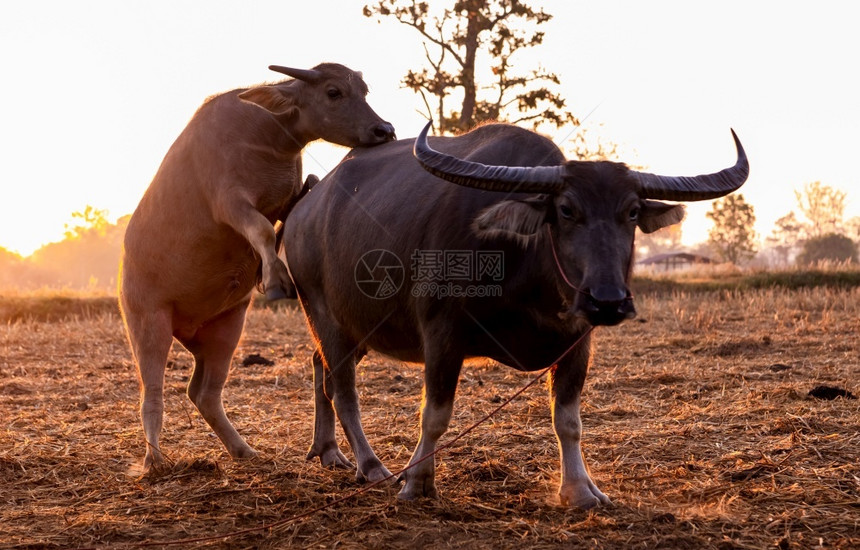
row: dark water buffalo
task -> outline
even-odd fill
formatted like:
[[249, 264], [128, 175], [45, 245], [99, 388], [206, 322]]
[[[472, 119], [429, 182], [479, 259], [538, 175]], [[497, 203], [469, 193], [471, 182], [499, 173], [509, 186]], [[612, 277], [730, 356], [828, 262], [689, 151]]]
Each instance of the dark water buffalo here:
[[[420, 438], [410, 464], [431, 452], [448, 425], [461, 366], [469, 356], [489, 357], [523, 371], [542, 369], [557, 360], [592, 325], [613, 325], [636, 315], [629, 287], [635, 228], [648, 232], [681, 221], [684, 207], [654, 200], [694, 201], [719, 197], [735, 190], [747, 179], [748, 163], [737, 137], [738, 163], [718, 173], [693, 177], [666, 177], [636, 172], [619, 163], [568, 161], [550, 140], [509, 125], [486, 125], [459, 137], [432, 139], [430, 143], [453, 157], [428, 148], [425, 129], [414, 146], [411, 139], [351, 153], [294, 209], [285, 226], [288, 263], [317, 346], [313, 359], [316, 387], [314, 440], [308, 457], [319, 456], [324, 465], [349, 466], [334, 437], [335, 410], [357, 460], [357, 477], [373, 480], [389, 475], [362, 433], [355, 382], [355, 364], [370, 348], [405, 361], [425, 362]], [[588, 338], [554, 365], [549, 383], [552, 418], [561, 453], [561, 502], [585, 509], [610, 501], [590, 480], [580, 449], [580, 396], [590, 358], [590, 342]], [[433, 460], [425, 460], [406, 473], [401, 498], [436, 495]]]
[[368, 90], [359, 73], [337, 64], [322, 64], [311, 70], [270, 67], [295, 79], [232, 91], [210, 98], [197, 112], [170, 149], [127, 226], [121, 263], [120, 304], [141, 382], [141, 412], [146, 444], [144, 469], [163, 462], [159, 444], [163, 413], [163, 380], [166, 361], [174, 336], [196, 357], [187, 394], [233, 457], [248, 457], [255, 453], [236, 431], [223, 411], [221, 394], [260, 268], [267, 298], [284, 297], [291, 285], [286, 267], [276, 254], [274, 222], [284, 217], [302, 190], [300, 151], [311, 141], [322, 139], [351, 147], [374, 145], [395, 139], [393, 127], [381, 119], [364, 100]]

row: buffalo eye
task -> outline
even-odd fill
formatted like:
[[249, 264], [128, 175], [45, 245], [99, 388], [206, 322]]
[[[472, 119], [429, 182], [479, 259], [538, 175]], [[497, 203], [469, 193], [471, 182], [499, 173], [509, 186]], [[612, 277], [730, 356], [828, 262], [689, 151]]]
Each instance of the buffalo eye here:
[[559, 208], [560, 213], [562, 217], [569, 220], [569, 219], [573, 219], [573, 213], [570, 207], [566, 205], [561, 205]]
[[341, 91], [335, 88], [330, 88], [327, 92], [328, 97], [333, 100], [338, 99], [342, 97], [342, 95]]
[[638, 221], [640, 214], [640, 208], [637, 206], [630, 208], [629, 215], [629, 220], [632, 222], [638, 222]]

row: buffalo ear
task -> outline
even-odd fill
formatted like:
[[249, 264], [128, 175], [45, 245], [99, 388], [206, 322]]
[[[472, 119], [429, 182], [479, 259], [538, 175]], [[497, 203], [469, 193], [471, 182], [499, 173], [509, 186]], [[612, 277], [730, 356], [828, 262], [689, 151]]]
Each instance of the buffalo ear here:
[[651, 233], [665, 227], [681, 222], [685, 215], [685, 206], [678, 204], [668, 204], [657, 201], [649, 200], [643, 200], [638, 223], [639, 229], [644, 233]]
[[246, 90], [238, 95], [239, 99], [243, 101], [257, 106], [278, 117], [282, 117], [291, 118], [297, 114], [298, 110], [291, 95], [276, 86], [259, 86]]
[[474, 221], [473, 228], [480, 238], [486, 238], [500, 237], [519, 240], [524, 244], [532, 236], [536, 234], [547, 219], [548, 207], [552, 202], [549, 196], [544, 195], [523, 200], [506, 200], [493, 205], [482, 211]]

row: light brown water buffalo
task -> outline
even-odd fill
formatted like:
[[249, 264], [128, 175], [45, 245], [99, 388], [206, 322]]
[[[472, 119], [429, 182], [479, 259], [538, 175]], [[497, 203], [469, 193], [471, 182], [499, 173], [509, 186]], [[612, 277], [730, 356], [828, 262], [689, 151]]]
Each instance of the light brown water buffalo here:
[[585, 509], [610, 502], [590, 478], [581, 451], [580, 397], [591, 355], [589, 337], [573, 347], [593, 325], [616, 325], [636, 315], [629, 284], [636, 227], [649, 233], [683, 219], [683, 206], [654, 200], [692, 201], [716, 198], [738, 189], [748, 177], [749, 164], [738, 139], [736, 164], [718, 172], [694, 177], [667, 177], [635, 171], [620, 163], [568, 161], [550, 140], [517, 127], [487, 124], [458, 137], [426, 139], [426, 128], [417, 140], [403, 140], [368, 150], [354, 150], [301, 201], [284, 224], [290, 270], [317, 347], [313, 358], [316, 394], [314, 439], [308, 457], [319, 456], [324, 465], [350, 466], [335, 440], [335, 412], [355, 455], [358, 478], [381, 480], [390, 474], [372, 450], [362, 430], [355, 376], [355, 364], [371, 348], [404, 361], [425, 363], [420, 434], [400, 496], [406, 499], [437, 495], [433, 459], [420, 461], [431, 453], [448, 426], [462, 364], [467, 357], [489, 357], [525, 372], [550, 366], [550, 409], [561, 456], [560, 499], [563, 504]]
[[260, 268], [262, 284], [268, 299], [284, 298], [292, 285], [285, 265], [276, 255], [274, 222], [283, 219], [302, 191], [301, 151], [309, 142], [320, 139], [351, 147], [371, 146], [395, 139], [393, 126], [379, 117], [364, 100], [369, 90], [359, 73], [337, 64], [322, 64], [309, 71], [273, 66], [269, 68], [290, 76], [293, 80], [226, 92], [206, 100], [171, 147], [128, 224], [120, 268], [120, 304], [141, 383], [141, 414], [146, 443], [144, 469], [161, 464], [164, 458], [158, 444], [163, 420], [163, 382], [166, 360], [174, 337], [193, 354], [196, 363], [186, 393], [233, 457], [248, 457], [256, 454], [234, 428], [224, 413], [221, 395]]

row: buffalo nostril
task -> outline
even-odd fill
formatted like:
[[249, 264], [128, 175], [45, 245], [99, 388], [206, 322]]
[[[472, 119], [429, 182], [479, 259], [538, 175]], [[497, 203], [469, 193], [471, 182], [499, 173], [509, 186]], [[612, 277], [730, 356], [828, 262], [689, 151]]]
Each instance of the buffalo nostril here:
[[593, 288], [588, 290], [590, 296], [593, 301], [600, 304], [616, 304], [623, 301], [630, 296], [629, 291], [623, 287], [605, 285]]
[[395, 140], [395, 131], [393, 126], [389, 123], [383, 123], [375, 126], [373, 130], [374, 136], [380, 139]]
[[632, 296], [628, 296], [624, 301], [622, 301], [618, 308], [618, 313], [626, 319], [632, 319], [636, 317], [637, 313], [633, 301]]

